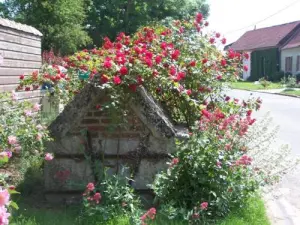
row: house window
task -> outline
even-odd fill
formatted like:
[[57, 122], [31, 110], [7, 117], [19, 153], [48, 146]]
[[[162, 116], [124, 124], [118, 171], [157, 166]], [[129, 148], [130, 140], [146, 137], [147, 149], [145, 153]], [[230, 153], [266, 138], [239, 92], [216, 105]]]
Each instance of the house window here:
[[298, 55], [297, 58], [296, 70], [297, 72], [300, 71], [300, 55]]
[[285, 60], [285, 72], [292, 72], [292, 57], [286, 57]]

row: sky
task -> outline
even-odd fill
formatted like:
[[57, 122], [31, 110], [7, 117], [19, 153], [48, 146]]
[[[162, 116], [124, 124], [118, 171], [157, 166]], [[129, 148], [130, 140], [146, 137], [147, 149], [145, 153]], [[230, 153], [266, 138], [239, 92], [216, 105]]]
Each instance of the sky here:
[[[243, 35], [246, 31], [254, 29], [254, 24], [257, 22], [262, 20], [283, 9], [292, 4], [292, 6], [264, 21], [256, 24], [256, 28], [261, 28], [295, 21], [300, 20], [300, 0], [207, 0], [210, 6], [210, 15], [208, 19], [210, 26], [210, 30], [219, 32], [226, 37], [228, 44], [233, 42]], [[241, 28], [245, 28], [238, 31], [235, 31]], [[246, 27], [250, 25], [250, 27]]]

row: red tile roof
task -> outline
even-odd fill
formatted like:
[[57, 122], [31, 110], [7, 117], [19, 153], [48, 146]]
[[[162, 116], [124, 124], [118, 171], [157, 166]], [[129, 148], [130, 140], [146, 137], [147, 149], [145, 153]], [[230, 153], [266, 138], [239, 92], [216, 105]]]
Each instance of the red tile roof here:
[[300, 25], [300, 21], [296, 21], [294, 22], [288, 23], [274, 26], [270, 27], [262, 28], [246, 32], [243, 36], [238, 39], [231, 47], [233, 49], [237, 51], [247, 50], [251, 50], [263, 48], [274, 47], [278, 45], [280, 41], [284, 38], [299, 25]]
[[283, 48], [284, 49], [299, 47], [300, 45], [300, 29], [295, 35]]

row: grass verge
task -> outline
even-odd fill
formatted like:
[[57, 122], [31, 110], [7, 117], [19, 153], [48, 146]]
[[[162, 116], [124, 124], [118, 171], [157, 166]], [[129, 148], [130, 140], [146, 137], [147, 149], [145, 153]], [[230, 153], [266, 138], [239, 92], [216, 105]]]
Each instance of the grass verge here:
[[[106, 222], [96, 221], [93, 217], [83, 221], [79, 222], [78, 219], [78, 215], [79, 213], [78, 208], [60, 208], [52, 209], [34, 208], [21, 204], [20, 209], [15, 215], [10, 225], [130, 225], [129, 218], [116, 218], [110, 221]], [[260, 197], [254, 197], [248, 200], [246, 207], [232, 212], [229, 216], [222, 220], [217, 223], [217, 225], [271, 225], [266, 215], [265, 205]], [[184, 221], [170, 221], [164, 217], [158, 215], [158, 216], [153, 223], [149, 223], [149, 225], [188, 225], [188, 222]]]
[[278, 89], [282, 88], [282, 85], [279, 83], [272, 83], [268, 86], [265, 88], [260, 84], [256, 84], [253, 82], [239, 81], [237, 82], [232, 82], [230, 85], [230, 87], [234, 89], [249, 90], [255, 90]]
[[287, 89], [283, 91], [280, 93], [287, 95], [296, 96], [300, 96], [300, 90]]

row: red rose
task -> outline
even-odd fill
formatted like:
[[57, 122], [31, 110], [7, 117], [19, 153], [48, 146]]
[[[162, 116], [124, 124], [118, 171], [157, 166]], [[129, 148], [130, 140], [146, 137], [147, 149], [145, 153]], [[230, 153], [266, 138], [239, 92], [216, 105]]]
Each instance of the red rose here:
[[98, 109], [98, 111], [101, 107], [101, 105], [99, 103], [97, 106], [96, 104], [96, 109]]
[[203, 24], [206, 26], [210, 25], [209, 24], [209, 22], [207, 21]]
[[156, 55], [155, 61], [157, 64], [161, 63], [162, 59], [162, 57], [158, 55], [157, 57]]
[[21, 80], [23, 80], [25, 77], [26, 76], [22, 75], [18, 78]]
[[197, 23], [201, 23], [202, 19], [203, 19], [203, 15], [201, 13], [197, 13], [196, 15], [196, 19]]
[[191, 61], [189, 65], [192, 67], [195, 67], [196, 65], [196, 61]]
[[246, 71], [248, 71], [248, 66], [246, 65], [243, 66], [244, 71], [248, 72]]
[[219, 38], [221, 36], [220, 33], [216, 33], [215, 37], [216, 35], [216, 38]]
[[121, 84], [122, 81], [120, 77], [118, 76], [114, 76], [113, 81], [115, 85], [117, 85]]
[[249, 59], [249, 54], [245, 52], [243, 55], [244, 55], [245, 59]]
[[125, 75], [129, 72], [128, 71], [127, 67], [123, 66], [124, 67], [120, 67], [122, 68], [118, 71], [122, 74], [120, 75]]
[[192, 93], [191, 89], [188, 89], [186, 92], [186, 94], [190, 96]]
[[174, 60], [178, 60], [179, 54], [180, 56], [180, 51], [178, 50], [176, 50], [171, 54], [171, 58]]
[[25, 87], [25, 91], [30, 91], [30, 87]]
[[221, 41], [221, 43], [225, 45], [227, 41], [226, 38], [223, 38]]
[[144, 81], [141, 75], [140, 74], [137, 78], [137, 83], [140, 85], [142, 85], [143, 81]]
[[128, 88], [129, 86], [129, 88], [132, 92], [136, 92], [137, 86], [136, 84], [129, 84]]
[[202, 61], [203, 64], [206, 64], [208, 61], [208, 59], [204, 58]]
[[113, 66], [112, 65], [111, 61], [107, 60], [105, 60], [103, 64], [104, 68], [109, 69]]
[[227, 64], [227, 63], [225, 59], [223, 59], [221, 60], [221, 64], [224, 68]]

